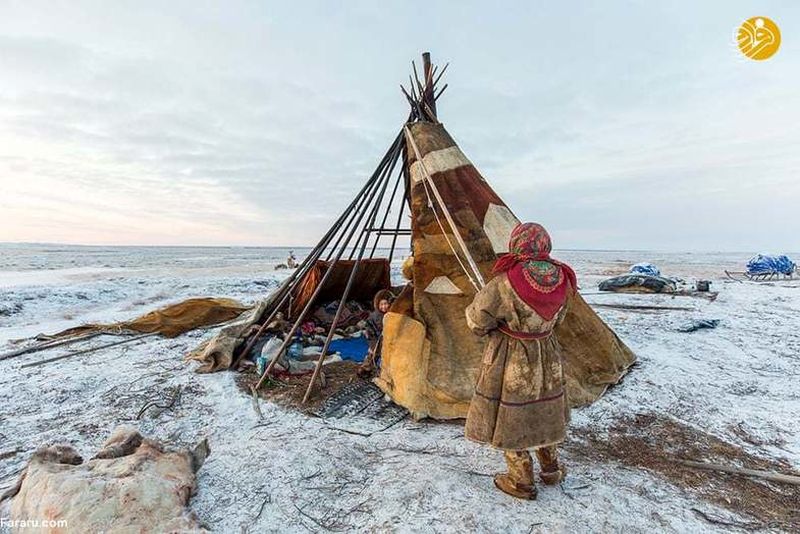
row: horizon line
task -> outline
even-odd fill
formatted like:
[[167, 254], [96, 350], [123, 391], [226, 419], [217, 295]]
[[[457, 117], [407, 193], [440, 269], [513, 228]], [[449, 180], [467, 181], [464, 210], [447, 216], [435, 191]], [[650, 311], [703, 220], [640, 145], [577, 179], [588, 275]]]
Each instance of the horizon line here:
[[[211, 245], [175, 244], [92, 244], [52, 242], [0, 241], [0, 246], [57, 246], [81, 248], [191, 248], [264, 249], [312, 249], [315, 245], [231, 245], [215, 244]], [[696, 253], [715, 254], [730, 253], [751, 254], [760, 254], [751, 250], [711, 250], [689, 249], [684, 250], [672, 249], [617, 248], [619, 249], [605, 248], [569, 247], [560, 248], [556, 247], [554, 251], [577, 252], [630, 252], [663, 253], [683, 253], [692, 254]], [[380, 249], [388, 249], [391, 247], [376, 247]], [[785, 251], [784, 253], [794, 253], [794, 251]]]

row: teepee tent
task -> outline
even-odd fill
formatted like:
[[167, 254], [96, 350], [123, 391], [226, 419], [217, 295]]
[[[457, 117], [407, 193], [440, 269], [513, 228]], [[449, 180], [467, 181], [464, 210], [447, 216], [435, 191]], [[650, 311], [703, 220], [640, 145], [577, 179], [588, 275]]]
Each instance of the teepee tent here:
[[[332, 324], [336, 324], [349, 298], [365, 299], [390, 286], [390, 268], [399, 236], [410, 236], [414, 263], [407, 270], [410, 279], [384, 318], [382, 365], [375, 383], [390, 397], [418, 417], [464, 418], [473, 392], [482, 355], [483, 340], [472, 334], [466, 326], [465, 308], [489, 278], [496, 258], [507, 251], [508, 238], [518, 219], [475, 168], [437, 118], [436, 102], [448, 85], [437, 91], [437, 84], [447, 67], [438, 72], [424, 53], [422, 81], [414, 71], [409, 90], [402, 89], [411, 107], [410, 115], [369, 180], [295, 272], [272, 296], [191, 356], [202, 361], [201, 372], [233, 367], [249, 351], [280, 312], [291, 320], [291, 328], [280, 350], [284, 350], [315, 304], [337, 298], [340, 303]], [[622, 377], [636, 357], [577, 294], [568, 303], [568, 316], [555, 332], [565, 354], [568, 394], [573, 406], [591, 402]], [[321, 371], [321, 357], [306, 391], [307, 401]], [[261, 376], [259, 387], [272, 371], [277, 357]], [[325, 354], [334, 334], [331, 327], [322, 350]], [[388, 248], [386, 257], [374, 257]], [[410, 228], [402, 227], [410, 215]]]

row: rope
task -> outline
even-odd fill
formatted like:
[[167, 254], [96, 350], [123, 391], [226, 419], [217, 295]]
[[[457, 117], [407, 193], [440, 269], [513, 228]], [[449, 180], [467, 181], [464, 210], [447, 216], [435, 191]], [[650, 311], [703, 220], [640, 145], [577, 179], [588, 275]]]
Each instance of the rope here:
[[[481, 287], [485, 286], [485, 282], [481, 273], [474, 259], [470, 253], [458, 230], [431, 177], [425, 165], [422, 157], [408, 127], [404, 126], [406, 136], [414, 151], [417, 159], [423, 172], [423, 182], [428, 200], [428, 204], [431, 208], [438, 224], [447, 242], [463, 271], [476, 290], [479, 291]], [[467, 269], [449, 238], [439, 217], [434, 206], [428, 187], [432, 190], [435, 197], [452, 230], [454, 236], [458, 242], [473, 272], [474, 278]]]
[[432, 211], [446, 241], [463, 271], [474, 288], [475, 288], [476, 292], [480, 290], [478, 283], [470, 274], [466, 266], [460, 257], [447, 234], [447, 233], [437, 213], [434, 205], [431, 199], [427, 183], [423, 179], [423, 183], [428, 201], [428, 206]]

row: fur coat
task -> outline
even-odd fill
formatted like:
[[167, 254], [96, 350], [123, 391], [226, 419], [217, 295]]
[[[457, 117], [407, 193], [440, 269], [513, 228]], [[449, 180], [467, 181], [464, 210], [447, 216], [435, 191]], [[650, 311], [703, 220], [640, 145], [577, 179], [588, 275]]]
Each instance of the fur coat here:
[[[565, 305], [551, 321], [546, 321], [516, 295], [505, 274], [501, 274], [490, 281], [476, 296], [472, 304], [466, 308], [467, 324], [475, 334], [487, 337], [480, 373], [468, 413], [465, 432], [468, 439], [506, 450], [519, 450], [553, 445], [564, 440], [566, 425], [569, 419], [569, 408], [566, 396], [561, 351], [552, 329], [565, 317]], [[502, 325], [521, 336], [513, 337], [497, 329]], [[519, 339], [527, 334], [539, 334], [544, 336], [538, 339]]]

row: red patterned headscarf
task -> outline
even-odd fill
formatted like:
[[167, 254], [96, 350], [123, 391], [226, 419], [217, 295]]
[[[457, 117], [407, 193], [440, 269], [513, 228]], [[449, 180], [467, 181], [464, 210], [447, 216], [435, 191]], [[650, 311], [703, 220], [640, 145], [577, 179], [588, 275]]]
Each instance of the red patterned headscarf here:
[[536, 223], [524, 223], [516, 226], [512, 232], [509, 242], [509, 252], [498, 259], [492, 272], [499, 273], [506, 272], [511, 286], [520, 298], [530, 306], [546, 321], [552, 320], [564, 304], [569, 292], [577, 289], [576, 273], [567, 265], [553, 259], [549, 256], [552, 248], [551, 238], [544, 227]]

